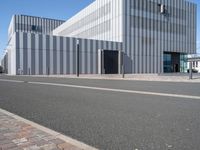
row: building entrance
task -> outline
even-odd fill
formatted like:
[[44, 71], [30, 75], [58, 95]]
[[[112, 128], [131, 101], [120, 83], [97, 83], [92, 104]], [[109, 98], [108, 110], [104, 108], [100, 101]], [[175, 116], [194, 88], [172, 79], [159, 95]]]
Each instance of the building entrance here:
[[103, 55], [104, 53], [104, 73], [107, 74], [118, 74], [118, 51], [116, 51], [104, 50]]
[[119, 51], [109, 50], [100, 50], [99, 53], [99, 74], [118, 74], [120, 71], [120, 66], [121, 68], [120, 63], [121, 65], [120, 59], [121, 61], [120, 53]]
[[163, 61], [164, 69], [164, 73], [175, 73], [180, 72], [180, 53], [176, 53], [166, 52], [164, 54], [164, 63]]

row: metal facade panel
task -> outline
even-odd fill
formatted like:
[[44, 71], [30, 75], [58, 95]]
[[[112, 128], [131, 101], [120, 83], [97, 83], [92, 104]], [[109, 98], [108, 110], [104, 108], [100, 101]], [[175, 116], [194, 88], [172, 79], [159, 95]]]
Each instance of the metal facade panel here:
[[[64, 48], [63, 37], [60, 37], [60, 74], [64, 74], [64, 60], [63, 62], [64, 56]], [[66, 58], [65, 57], [65, 59], [66, 59]]]
[[50, 50], [51, 52], [50, 47], [50, 36], [48, 35], [45, 36], [46, 40], [46, 74], [50, 74]]
[[39, 35], [39, 73], [40, 75], [43, 74], [43, 51], [44, 53], [43, 48], [43, 40], [42, 35]]
[[[35, 75], [35, 35], [33, 34], [31, 34], [31, 74]], [[20, 40], [20, 39], [19, 38], [19, 40]]]
[[69, 66], [70, 70], [70, 74], [73, 74], [73, 66], [76, 64], [73, 64], [73, 48], [75, 50], [73, 46], [73, 38], [70, 38], [69, 49], [70, 47], [69, 52], [70, 56], [69, 54], [70, 58], [69, 56], [70, 60], [70, 65]]
[[[74, 37], [73, 40], [73, 47], [72, 51], [73, 57], [73, 63], [71, 67], [73, 68], [73, 72], [71, 73], [76, 74], [76, 65], [73, 65], [76, 64], [77, 60], [76, 62], [76, 56], [77, 52], [73, 50], [77, 49], [76, 48], [76, 43], [77, 41]], [[81, 49], [81, 48], [80, 47], [80, 49]], [[79, 60], [79, 62], [80, 62], [80, 61]]]
[[23, 55], [20, 55], [21, 52], [19, 50], [19, 54], [16, 50], [16, 60], [20, 60], [19, 61], [18, 67], [21, 68], [20, 73], [26, 75], [30, 74], [34, 75], [53, 74], [75, 74], [76, 72], [76, 43], [78, 39], [80, 42], [80, 53], [81, 57], [80, 62], [81, 74], [96, 74], [98, 69], [98, 49], [113, 50], [121, 50], [122, 46], [122, 43], [118, 43], [114, 42], [83, 39], [79, 39], [66, 37], [61, 37], [46, 35], [30, 33], [21, 32], [17, 32], [16, 37], [16, 49], [21, 50]]
[[[175, 0], [125, 0], [123, 6], [123, 11], [125, 15], [123, 16], [124, 20], [123, 35], [125, 35], [123, 38], [124, 50], [126, 54], [126, 73], [129, 73], [130, 69], [127, 63], [131, 63], [132, 67], [132, 73], [161, 73], [163, 65], [163, 55], [164, 51], [184, 53], [190, 53], [195, 52], [193, 46], [195, 42], [196, 44], [195, 38], [196, 36], [192, 34], [196, 32], [191, 30], [195, 29], [192, 24], [195, 24], [195, 12], [193, 12], [195, 4], [190, 3], [182, 0], [173, 1]], [[169, 15], [168, 17], [160, 14], [157, 7], [159, 3], [165, 4]], [[187, 48], [184, 47], [186, 42]], [[187, 18], [183, 17], [187, 15]], [[188, 23], [189, 27], [186, 27]], [[186, 4], [188, 6], [185, 8]], [[187, 33], [184, 31], [187, 30]]]
[[20, 66], [19, 71], [22, 71], [24, 67], [23, 62], [23, 57], [24, 59], [23, 55], [23, 33], [19, 33], [19, 39], [22, 39], [22, 40], [19, 41], [19, 47], [20, 61]]
[[[13, 28], [14, 32], [20, 32], [18, 31], [34, 33], [48, 34], [52, 34], [52, 31], [57, 27], [61, 25], [61, 24], [65, 22], [61, 20], [57, 20], [45, 18], [31, 16], [21, 15], [15, 15], [13, 21], [14, 26]], [[54, 24], [51, 22], [55, 22]]]
[[66, 39], [66, 60], [67, 58], [66, 63], [66, 68], [67, 66], [66, 71], [67, 69], [66, 73], [66, 74], [70, 74], [70, 39], [68, 38], [63, 38]]
[[27, 60], [28, 60], [27, 64], [28, 70], [28, 74], [31, 74], [31, 34], [27, 34], [27, 46], [28, 56]]
[[57, 57], [56, 58], [56, 65], [57, 69], [56, 70], [56, 74], [60, 74], [60, 66], [61, 56], [60, 58], [61, 52], [61, 48], [60, 50], [61, 46], [60, 43], [61, 45], [60, 40], [61, 37], [56, 37], [56, 51], [55, 49]]
[[35, 50], [34, 48], [35, 54], [35, 74], [38, 75], [39, 73], [39, 35], [38, 34], [34, 34], [35, 38]]
[[122, 1], [124, 0], [103, 0], [99, 1], [95, 1], [89, 6], [73, 17], [71, 18], [62, 25], [55, 29], [53, 32], [54, 35], [59, 36], [72, 37], [89, 39], [104, 40], [115, 41], [122, 42], [122, 37], [121, 39], [122, 31], [121, 21], [122, 19]]
[[42, 74], [47, 74], [47, 63], [46, 65], [47, 60], [46, 62], [47, 56], [47, 51], [46, 44], [47, 40], [46, 35], [42, 35], [42, 39], [43, 43], [42, 42], [43, 48], [42, 46], [43, 52], [43, 56], [42, 61], [43, 59], [41, 66], [42, 64], [43, 71], [42, 69]]
[[19, 33], [18, 32], [14, 35], [16, 35], [15, 44], [16, 42], [16, 71], [17, 75], [19, 72], [18, 71], [20, 67], [20, 51], [19, 47], [20, 49], [19, 38]]
[[53, 66], [53, 36], [49, 36], [50, 38], [50, 61], [49, 59], [50, 64], [50, 68], [49, 71], [50, 69], [50, 74], [53, 74], [53, 69], [54, 71]]
[[53, 36], [53, 50], [52, 48], [53, 52], [53, 74], [57, 74], [57, 53], [56, 48], [57, 50], [57, 37]]

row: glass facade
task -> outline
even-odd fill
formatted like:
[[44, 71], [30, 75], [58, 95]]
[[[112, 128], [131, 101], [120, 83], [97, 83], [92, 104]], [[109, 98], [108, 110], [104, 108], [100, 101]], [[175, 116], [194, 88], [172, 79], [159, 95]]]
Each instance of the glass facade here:
[[164, 65], [164, 73], [170, 73], [177, 72], [186, 73], [187, 71], [187, 56], [186, 54], [176, 53], [165, 52], [164, 55], [163, 63]]
[[187, 63], [188, 55], [186, 54], [180, 54], [180, 72], [185, 73], [187, 73]]
[[164, 53], [164, 61], [163, 59], [164, 63], [163, 62], [164, 66], [164, 73], [171, 73], [173, 69], [172, 64], [172, 59], [171, 54], [167, 53]]

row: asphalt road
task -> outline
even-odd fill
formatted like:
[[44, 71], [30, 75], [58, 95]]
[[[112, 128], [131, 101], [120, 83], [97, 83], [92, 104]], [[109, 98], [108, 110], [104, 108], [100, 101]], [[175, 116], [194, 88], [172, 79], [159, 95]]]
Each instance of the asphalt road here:
[[36, 78], [22, 77], [0, 76], [0, 79], [16, 80], [27, 81], [23, 83], [8, 82], [0, 80], [0, 108], [4, 109], [45, 126], [100, 149], [107, 150], [172, 150], [186, 150], [191, 149], [198, 150], [200, 146], [200, 99], [178, 98], [169, 96], [147, 95], [109, 91], [57, 86], [53, 85], [42, 85], [30, 84], [29, 81], [38, 82], [59, 83], [85, 86], [143, 91], [167, 93], [170, 94], [179, 94], [195, 96], [200, 96], [200, 83], [177, 83], [138, 81], [93, 80], [81, 79]]

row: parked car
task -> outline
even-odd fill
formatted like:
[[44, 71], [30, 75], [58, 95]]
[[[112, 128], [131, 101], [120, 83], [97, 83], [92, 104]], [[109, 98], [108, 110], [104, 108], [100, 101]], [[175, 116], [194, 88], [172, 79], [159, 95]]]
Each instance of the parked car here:
[[[198, 70], [194, 69], [192, 69], [192, 73], [198, 73]], [[188, 74], [189, 73], [189, 69], [187, 69]]]

